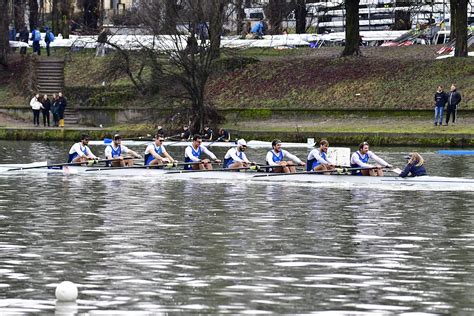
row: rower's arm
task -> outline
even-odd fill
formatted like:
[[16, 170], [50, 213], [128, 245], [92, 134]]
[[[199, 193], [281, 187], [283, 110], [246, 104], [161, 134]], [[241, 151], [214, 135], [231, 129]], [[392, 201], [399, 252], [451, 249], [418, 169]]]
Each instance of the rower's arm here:
[[201, 150], [213, 160], [217, 160], [217, 157], [209, 150], [204, 146], [201, 146]]
[[174, 162], [174, 160], [169, 154], [163, 146], [163, 154], [170, 162]]
[[104, 151], [105, 158], [108, 159], [112, 159], [112, 150], [110, 146], [107, 146]]
[[283, 155], [288, 158], [294, 162], [298, 164], [302, 164], [302, 162], [297, 156], [292, 154], [285, 150], [283, 150]]
[[378, 163], [384, 167], [386, 167], [390, 166], [390, 164], [386, 162], [386, 161], [379, 157], [374, 153], [370, 151], [369, 152], [369, 157], [373, 159]]
[[360, 160], [358, 155], [356, 154], [358, 153], [354, 153], [351, 158], [351, 163], [357, 165], [362, 168], [369, 168], [373, 167], [372, 165], [365, 163]]
[[97, 158], [92, 152], [88, 146], [84, 147], [86, 148], [86, 156], [89, 158], [93, 158], [93, 159]]

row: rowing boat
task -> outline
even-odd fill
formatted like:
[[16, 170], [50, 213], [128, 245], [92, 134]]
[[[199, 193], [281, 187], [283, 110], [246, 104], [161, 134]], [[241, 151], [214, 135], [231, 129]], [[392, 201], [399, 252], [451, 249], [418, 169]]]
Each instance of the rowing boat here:
[[[283, 148], [310, 148], [314, 146], [314, 139], [308, 139], [308, 143], [301, 143], [283, 142], [282, 145]], [[254, 140], [247, 141], [247, 146], [250, 148], [272, 148], [271, 142]], [[153, 142], [150, 140], [122, 140], [120, 144], [127, 146], [142, 146], [147, 145]], [[202, 145], [209, 147], [222, 147], [227, 148], [236, 146], [236, 142], [232, 141], [233, 142], [203, 142]], [[189, 146], [193, 143], [189, 141], [166, 141], [162, 144], [165, 146], [178, 147], [184, 147]], [[112, 141], [109, 139], [105, 139], [103, 140], [93, 140], [89, 141], [88, 145], [96, 146], [99, 145], [109, 145]]]
[[[391, 176], [377, 177], [371, 177], [344, 175], [326, 175], [298, 173], [294, 174], [277, 174], [251, 171], [241, 172], [219, 171], [189, 171], [170, 169], [120, 168], [94, 167], [66, 166], [55, 169], [48, 169], [46, 161], [30, 164], [14, 164], [0, 165], [0, 175], [36, 174], [40, 173], [104, 177], [116, 179], [120, 178], [129, 179], [145, 177], [166, 181], [171, 180], [187, 180], [241, 183], [265, 183], [289, 185], [301, 185], [305, 186], [349, 188], [393, 190], [452, 191], [474, 191], [474, 179], [466, 178], [427, 176], [408, 178], [403, 178]], [[10, 169], [31, 167], [31, 169], [8, 171]]]

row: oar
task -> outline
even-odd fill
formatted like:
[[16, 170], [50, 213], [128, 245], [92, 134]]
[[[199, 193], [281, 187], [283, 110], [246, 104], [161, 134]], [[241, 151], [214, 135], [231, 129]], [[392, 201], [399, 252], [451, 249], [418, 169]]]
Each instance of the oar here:
[[291, 175], [312, 174], [322, 174], [328, 172], [336, 172], [341, 173], [341, 174], [349, 171], [362, 170], [369, 170], [376, 169], [379, 167], [366, 168], [362, 168], [356, 167], [358, 168], [341, 168], [326, 170], [311, 171], [307, 171], [288, 173], [271, 173], [255, 175], [254, 177], [260, 177], [279, 176], [283, 176], [287, 175], [287, 176]]
[[[147, 134], [147, 136], [141, 136], [134, 138], [129, 138], [121, 139], [124, 141], [144, 140], [150, 141], [154, 140], [151, 137], [151, 135]], [[109, 138], [104, 138], [103, 140], [104, 144], [111, 144], [113, 141], [113, 139]]]
[[[17, 171], [33, 169], [46, 168], [57, 167], [82, 165], [88, 162], [71, 162], [69, 163], [63, 163], [49, 164], [41, 166], [21, 167], [19, 167], [6, 170], [9, 171]], [[88, 160], [90, 161], [94, 161], [98, 163], [101, 162], [108, 162], [117, 160], [119, 159], [113, 158], [112, 159], [108, 159]], [[123, 159], [133, 159], [130, 157], [131, 158], [126, 158]]]
[[195, 170], [179, 170], [166, 172], [166, 174], [171, 174], [190, 173], [209, 172], [218, 171], [233, 172], [231, 171], [237, 172], [243, 170], [257, 170], [256, 166], [252, 166], [250, 167], [243, 167], [231, 169], [229, 168], [220, 168], [208, 170], [209, 169]]

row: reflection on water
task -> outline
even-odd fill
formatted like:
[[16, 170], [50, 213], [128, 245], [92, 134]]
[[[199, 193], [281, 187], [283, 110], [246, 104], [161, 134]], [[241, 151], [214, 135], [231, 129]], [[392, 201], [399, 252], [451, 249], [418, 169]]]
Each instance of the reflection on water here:
[[[398, 314], [414, 312], [429, 314], [471, 314], [474, 303], [474, 273], [472, 192], [420, 192], [368, 190], [364, 188], [334, 189], [261, 184], [176, 181], [162, 182], [150, 179], [112, 179], [51, 175], [0, 177], [0, 313], [38, 313], [105, 312], [118, 311], [153, 312], [236, 314], [272, 312], [277, 313], [304, 313], [334, 311], [349, 313]], [[66, 144], [14, 143], [2, 142], [0, 146], [11, 150], [0, 153], [0, 163], [17, 162], [19, 154], [26, 162], [49, 158], [59, 162]], [[472, 157], [445, 158], [425, 153], [432, 168], [449, 160], [439, 173], [454, 176], [461, 165], [472, 178]], [[74, 281], [80, 289], [77, 305], [55, 304], [54, 287], [63, 280]], [[384, 154], [392, 163], [404, 155], [401, 151], [392, 151]], [[264, 151], [250, 152], [263, 157]]]

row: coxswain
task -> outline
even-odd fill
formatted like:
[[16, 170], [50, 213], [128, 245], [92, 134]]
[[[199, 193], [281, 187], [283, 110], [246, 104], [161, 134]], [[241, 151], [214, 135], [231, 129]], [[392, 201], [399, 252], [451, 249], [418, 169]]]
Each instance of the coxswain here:
[[[374, 153], [369, 150], [369, 144], [366, 142], [364, 142], [359, 145], [359, 150], [352, 154], [351, 159], [351, 168], [368, 168], [364, 170], [364, 169], [353, 170], [352, 173], [353, 175], [374, 176], [383, 176], [383, 172], [382, 168], [385, 167], [392, 168], [392, 166]], [[373, 159], [377, 164], [377, 165], [368, 164], [369, 159]]]
[[89, 142], [90, 138], [88, 135], [84, 134], [81, 137], [81, 141], [77, 143], [76, 143], [70, 148], [68, 158], [68, 163], [85, 163], [89, 160], [96, 159], [98, 159], [91, 151], [89, 147], [87, 146]]
[[[412, 177], [423, 176], [427, 175], [426, 168], [425, 170], [424, 164], [424, 160], [422, 156], [418, 153], [414, 152], [415, 153], [411, 153], [406, 157], [408, 158], [408, 162], [404, 169], [399, 174], [400, 177], [404, 178], [409, 176]], [[398, 170], [394, 171], [399, 171], [399, 168]]]
[[[308, 155], [306, 165], [306, 169], [309, 173], [309, 171], [323, 171], [334, 170], [335, 166], [335, 162], [328, 157], [328, 153], [329, 143], [327, 140], [321, 140], [319, 143], [319, 148], [313, 148]], [[313, 145], [317, 147], [317, 144]], [[329, 174], [328, 172], [323, 174]]]
[[214, 133], [212, 129], [208, 126], [205, 127], [203, 132], [202, 137], [204, 141], [212, 141], [214, 138]]
[[122, 140], [121, 134], [114, 135], [112, 143], [106, 147], [104, 153], [107, 160], [115, 159], [109, 163], [110, 166], [115, 167], [123, 167], [127, 166], [128, 167], [133, 166], [134, 162], [133, 159], [124, 159], [125, 154], [132, 157], [141, 159], [142, 158], [139, 154], [125, 146], [121, 144]]
[[185, 165], [185, 170], [198, 170], [198, 169], [202, 170], [206, 169], [207, 170], [212, 170], [212, 165], [209, 159], [201, 159], [202, 152], [210, 157], [214, 162], [219, 163], [221, 162], [215, 155], [204, 146], [202, 144], [202, 139], [201, 135], [194, 135], [192, 144], [185, 149], [185, 163], [195, 163], [193, 164]]
[[163, 144], [164, 140], [163, 135], [156, 135], [153, 143], [148, 145], [145, 151], [144, 160], [145, 165], [161, 165], [165, 163], [174, 163], [175, 161], [169, 154], [166, 150]]
[[247, 142], [243, 139], [239, 139], [237, 142], [237, 146], [229, 149], [226, 154], [224, 158], [223, 168], [233, 169], [244, 168], [254, 163], [250, 162], [247, 158], [245, 153], [244, 153], [247, 147]]
[[188, 125], [184, 125], [183, 128], [183, 130], [180, 135], [180, 140], [183, 141], [189, 141], [191, 137], [191, 132]]
[[[272, 172], [277, 173], [291, 173], [296, 172], [296, 168], [295, 163], [301, 166], [305, 166], [305, 163], [301, 161], [298, 157], [281, 148], [282, 145], [280, 140], [276, 139], [272, 141], [272, 150], [269, 151], [266, 156], [266, 161], [268, 165], [277, 167], [272, 168]], [[292, 161], [285, 161], [284, 158], [290, 159]]]
[[225, 142], [229, 142], [230, 140], [230, 133], [224, 129], [222, 128], [220, 128], [218, 132], [219, 138], [218, 136], [218, 141]]

